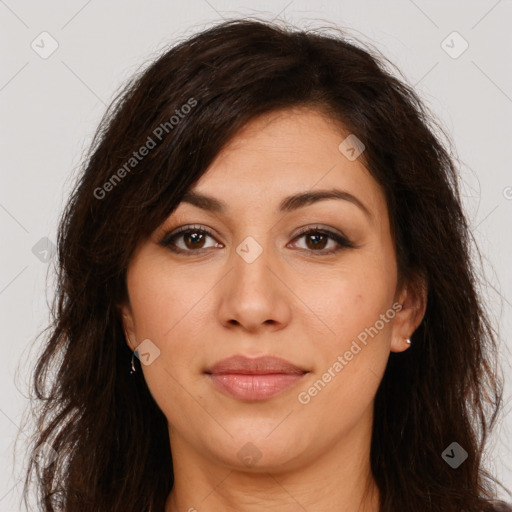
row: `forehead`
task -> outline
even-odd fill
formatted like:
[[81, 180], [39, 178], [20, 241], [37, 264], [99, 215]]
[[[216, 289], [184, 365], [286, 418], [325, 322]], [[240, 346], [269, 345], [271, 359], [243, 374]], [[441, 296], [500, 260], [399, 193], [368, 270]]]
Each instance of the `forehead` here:
[[380, 186], [366, 168], [362, 157], [350, 160], [340, 148], [340, 144], [350, 135], [342, 125], [316, 110], [308, 108], [295, 108], [264, 114], [246, 124], [229, 142], [217, 156], [205, 173], [190, 192], [211, 196], [218, 198], [217, 210], [223, 209], [224, 213], [246, 207], [272, 208], [277, 212], [283, 210], [284, 200], [292, 194], [336, 189], [362, 203], [373, 216], [379, 217], [386, 213], [385, 199]]

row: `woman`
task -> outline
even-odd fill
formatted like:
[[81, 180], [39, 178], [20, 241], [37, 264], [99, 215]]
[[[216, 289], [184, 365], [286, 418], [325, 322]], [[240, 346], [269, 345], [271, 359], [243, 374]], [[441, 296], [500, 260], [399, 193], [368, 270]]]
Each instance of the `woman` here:
[[[483, 446], [501, 405], [502, 386], [495, 369], [496, 339], [480, 301], [470, 257], [471, 237], [457, 191], [457, 175], [451, 157], [434, 132], [434, 123], [413, 90], [385, 69], [385, 59], [336, 35], [306, 33], [255, 20], [232, 20], [215, 26], [171, 48], [131, 82], [102, 121], [81, 179], [64, 213], [59, 230], [59, 284], [53, 329], [34, 373], [34, 388], [43, 405], [38, 414], [38, 433], [28, 477], [37, 468], [42, 510], [133, 512], [302, 510], [319, 511], [498, 511], [494, 481], [482, 465]], [[56, 364], [55, 387], [47, 390], [48, 369]]]

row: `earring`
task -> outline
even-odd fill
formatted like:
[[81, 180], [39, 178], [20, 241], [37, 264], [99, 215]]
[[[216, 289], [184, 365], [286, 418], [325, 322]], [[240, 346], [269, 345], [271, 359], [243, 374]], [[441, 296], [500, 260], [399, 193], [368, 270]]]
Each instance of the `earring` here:
[[[131, 366], [130, 375], [133, 375], [136, 371], [136, 369], [134, 363], [134, 359], [135, 351], [132, 351], [131, 362]], [[125, 330], [124, 332], [126, 340], [131, 341], [128, 336], [127, 332]]]
[[405, 342], [409, 345], [411, 344], [411, 341], [408, 337], [406, 340], [405, 338]]
[[133, 351], [132, 353], [131, 362], [131, 366], [130, 375], [133, 375], [136, 371], [136, 369], [134, 363], [134, 358], [135, 356]]

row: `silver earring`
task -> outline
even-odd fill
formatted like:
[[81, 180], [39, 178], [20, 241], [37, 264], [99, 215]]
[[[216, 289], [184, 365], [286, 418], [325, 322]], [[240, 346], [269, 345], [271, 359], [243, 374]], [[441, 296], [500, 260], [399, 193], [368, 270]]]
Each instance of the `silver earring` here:
[[411, 341], [408, 337], [406, 340], [405, 338], [405, 342], [409, 345], [411, 344]]
[[[136, 371], [136, 369], [134, 363], [134, 359], [135, 351], [132, 351], [131, 362], [131, 366], [130, 375], [133, 375]], [[126, 331], [124, 331], [125, 337], [127, 341], [130, 341]]]
[[134, 359], [135, 355], [133, 351], [132, 353], [131, 362], [131, 366], [130, 375], [133, 375], [136, 371], [136, 369], [134, 363]]

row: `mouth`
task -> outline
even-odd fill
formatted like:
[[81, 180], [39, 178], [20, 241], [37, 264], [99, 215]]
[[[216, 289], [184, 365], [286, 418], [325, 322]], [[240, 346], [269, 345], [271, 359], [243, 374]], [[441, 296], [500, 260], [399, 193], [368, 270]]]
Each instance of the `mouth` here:
[[221, 392], [236, 399], [250, 401], [259, 401], [267, 399], [297, 384], [309, 371], [280, 358], [267, 356], [255, 358], [248, 358], [244, 356], [234, 356], [218, 362], [204, 372], [214, 387]]

